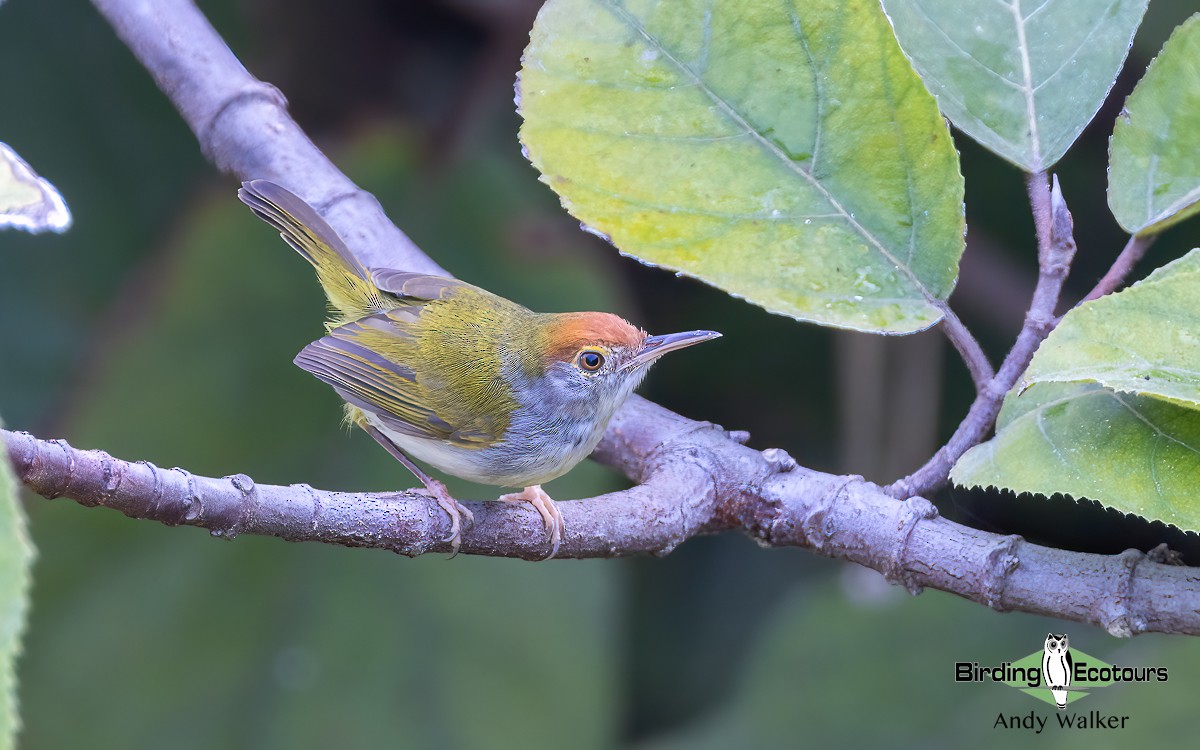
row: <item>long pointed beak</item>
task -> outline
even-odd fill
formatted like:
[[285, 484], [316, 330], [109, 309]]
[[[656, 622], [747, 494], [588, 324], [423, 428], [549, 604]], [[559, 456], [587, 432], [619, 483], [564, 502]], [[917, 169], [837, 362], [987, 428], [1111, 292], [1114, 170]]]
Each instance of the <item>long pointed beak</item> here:
[[623, 365], [622, 370], [627, 370], [649, 364], [665, 353], [687, 347], [717, 338], [721, 336], [719, 332], [699, 330], [647, 337], [638, 353], [631, 359]]

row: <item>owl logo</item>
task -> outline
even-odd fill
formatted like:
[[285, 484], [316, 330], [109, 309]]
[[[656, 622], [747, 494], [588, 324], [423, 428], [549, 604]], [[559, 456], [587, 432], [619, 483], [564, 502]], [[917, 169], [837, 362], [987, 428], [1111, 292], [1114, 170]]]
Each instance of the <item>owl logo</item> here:
[[1070, 686], [1073, 669], [1073, 664], [1070, 652], [1067, 634], [1057, 635], [1050, 633], [1046, 637], [1042, 662], [1042, 681], [1044, 686], [1050, 689], [1058, 709], [1065, 709], [1067, 702], [1067, 690]]

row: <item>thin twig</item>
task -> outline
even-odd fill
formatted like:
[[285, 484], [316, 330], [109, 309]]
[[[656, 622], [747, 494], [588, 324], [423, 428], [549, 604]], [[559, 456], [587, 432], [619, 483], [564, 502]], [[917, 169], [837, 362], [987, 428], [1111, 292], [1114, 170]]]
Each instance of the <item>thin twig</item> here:
[[1116, 291], [1125, 281], [1134, 268], [1157, 238], [1157, 233], [1147, 235], [1134, 235], [1130, 237], [1123, 249], [1108, 271], [1097, 284], [1080, 302], [1087, 302]]
[[1034, 221], [1039, 259], [1046, 253], [1051, 244], [1051, 235], [1053, 223], [1051, 214], [1052, 206], [1050, 184], [1045, 171], [1026, 174], [1026, 188]]
[[1056, 310], [1076, 249], [1073, 237], [1073, 221], [1055, 177], [1052, 190], [1048, 190], [1046, 173], [1038, 172], [1028, 176], [1027, 183], [1038, 241], [1039, 277], [1021, 332], [994, 378], [980, 391], [965, 417], [947, 443], [917, 471], [887, 486], [884, 490], [899, 498], [932, 493], [946, 484], [951, 469], [966, 451], [983, 440], [994, 425], [1005, 396], [1028, 366], [1038, 346], [1054, 327]]
[[942, 303], [938, 306], [943, 315], [941, 327], [947, 337], [958, 351], [969, 371], [976, 387], [977, 394], [983, 394], [994, 377], [994, 372], [986, 354], [975, 337], [946, 303]]

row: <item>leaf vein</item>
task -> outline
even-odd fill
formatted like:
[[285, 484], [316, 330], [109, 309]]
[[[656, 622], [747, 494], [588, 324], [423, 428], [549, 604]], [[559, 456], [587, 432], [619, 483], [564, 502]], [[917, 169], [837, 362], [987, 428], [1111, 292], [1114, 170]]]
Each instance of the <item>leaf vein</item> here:
[[[1078, 53], [1091, 39], [1094, 34], [1105, 25], [1100, 21], [1091, 28], [1080, 43], [1070, 55], [1066, 57], [1060, 65], [1053, 73], [1040, 83], [1033, 90], [1035, 94], [1044, 86], [1060, 74], [1068, 65], [1077, 60]], [[1105, 16], [1114, 7], [1119, 0], [1113, 0], [1105, 11]], [[1034, 13], [1025, 19], [1027, 24]]]
[[593, 184], [587, 188], [594, 192], [637, 208], [675, 214], [697, 215], [723, 219], [735, 219], [756, 221], [767, 220], [775, 222], [807, 220], [812, 219], [842, 219], [841, 213], [820, 214], [816, 213], [783, 213], [765, 212], [759, 213], [718, 211], [675, 204], [668, 204], [646, 201], [624, 195]]
[[1027, 115], [1032, 153], [1032, 159], [1035, 169], [1040, 169], [1042, 160], [1041, 153], [1040, 138], [1038, 132], [1032, 73], [1024, 19], [1021, 10], [1021, 0], [1013, 0], [1011, 7], [1013, 13], [1016, 30], [1024, 80], [1023, 90], [1026, 101]]
[[794, 161], [777, 145], [760, 132], [724, 98], [718, 95], [704, 81], [657, 38], [647, 30], [640, 20], [615, 0], [608, 0], [607, 4], [617, 16], [632, 28], [698, 86], [724, 114], [740, 126], [750, 130], [761, 147], [780, 161], [786, 168], [803, 178], [842, 218], [852, 229], [896, 268], [931, 305], [941, 313], [945, 305], [944, 301], [932, 292], [921, 279], [864, 226], [838, 201], [828, 188]]
[[1140, 411], [1125, 401], [1120, 394], [1112, 391], [1106, 391], [1109, 395], [1117, 401], [1132, 414], [1146, 425], [1161, 437], [1174, 443], [1195, 454], [1200, 455], [1200, 450], [1181, 440], [1163, 430]]
[[929, 15], [921, 3], [917, 2], [913, 4], [917, 10], [928, 22], [931, 27], [947, 42], [964, 57], [1006, 85], [1018, 91], [1022, 90], [1021, 84], [1008, 78], [986, 64], [956, 42], [933, 17]]
[[[818, 69], [818, 65], [809, 45], [807, 35], [804, 31], [799, 16], [795, 0], [791, 0], [789, 13], [794, 33], [801, 46], [810, 65], [814, 95], [819, 103], [824, 97], [823, 80]], [[823, 129], [823, 121], [818, 108], [814, 108], [815, 116], [813, 145], [810, 166], [808, 171], [815, 174], [818, 166]]]

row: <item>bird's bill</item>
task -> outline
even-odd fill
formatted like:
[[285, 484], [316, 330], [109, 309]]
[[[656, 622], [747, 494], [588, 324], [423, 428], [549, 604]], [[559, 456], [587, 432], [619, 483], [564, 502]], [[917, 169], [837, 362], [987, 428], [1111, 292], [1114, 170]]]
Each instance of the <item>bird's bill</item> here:
[[717, 338], [721, 336], [719, 332], [699, 330], [655, 336], [648, 336], [643, 343], [641, 348], [636, 355], [625, 364], [622, 369], [630, 369], [649, 364], [664, 354], [673, 351]]

